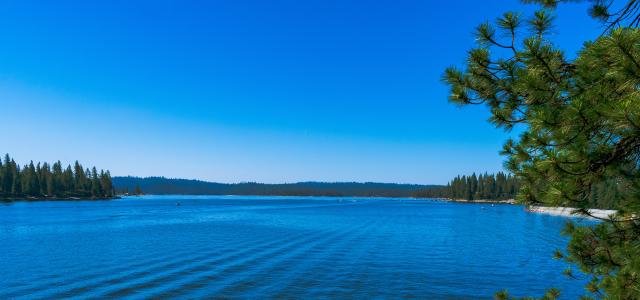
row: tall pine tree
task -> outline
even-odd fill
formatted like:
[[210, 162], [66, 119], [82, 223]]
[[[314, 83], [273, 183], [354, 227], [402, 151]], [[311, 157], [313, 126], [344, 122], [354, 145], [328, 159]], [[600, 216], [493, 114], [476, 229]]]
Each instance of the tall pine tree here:
[[4, 156], [4, 161], [0, 160], [0, 198], [20, 199], [21, 198], [46, 198], [50, 199], [75, 197], [86, 198], [110, 198], [115, 195], [111, 176], [109, 171], [102, 171], [98, 173], [95, 167], [85, 172], [80, 164], [76, 162], [73, 167], [69, 165], [63, 171], [62, 164], [58, 161], [51, 167], [48, 163], [34, 164], [33, 161], [21, 168], [8, 154]]
[[[502, 153], [509, 157], [506, 165], [518, 178], [521, 186], [518, 200], [528, 204], [578, 207], [584, 215], [595, 202], [610, 205], [620, 211], [615, 220], [606, 220], [596, 225], [577, 225], [570, 222], [565, 231], [572, 238], [566, 251], [557, 253], [592, 278], [586, 288], [595, 294], [614, 299], [640, 299], [640, 167], [640, 30], [634, 28], [640, 21], [640, 1], [622, 1], [621, 10], [609, 12], [615, 1], [592, 1], [592, 15], [611, 25], [594, 41], [586, 42], [576, 58], [569, 58], [550, 40], [553, 23], [552, 12], [544, 9], [534, 13], [529, 19], [522, 19], [518, 13], [506, 13], [493, 24], [485, 23], [478, 26], [476, 36], [477, 46], [469, 51], [466, 66], [462, 69], [451, 67], [446, 70], [444, 79], [451, 87], [450, 100], [457, 104], [486, 104], [491, 111], [490, 121], [498, 127], [510, 129], [521, 124], [523, 132], [518, 139], [507, 140]], [[563, 0], [526, 0], [553, 8]]]

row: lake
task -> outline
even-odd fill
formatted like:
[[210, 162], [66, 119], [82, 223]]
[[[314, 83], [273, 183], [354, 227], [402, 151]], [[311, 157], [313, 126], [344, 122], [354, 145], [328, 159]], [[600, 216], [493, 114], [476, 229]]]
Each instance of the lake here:
[[540, 295], [549, 287], [561, 288], [563, 299], [573, 299], [582, 293], [584, 285], [561, 274], [566, 264], [552, 259], [553, 249], [565, 247], [567, 240], [559, 234], [567, 218], [528, 213], [520, 206], [454, 203], [423, 199], [220, 196], [144, 196], [108, 201], [19, 202], [0, 204], [0, 299], [15, 298], [190, 298], [373, 298], [490, 299], [497, 290], [507, 289], [515, 296]]

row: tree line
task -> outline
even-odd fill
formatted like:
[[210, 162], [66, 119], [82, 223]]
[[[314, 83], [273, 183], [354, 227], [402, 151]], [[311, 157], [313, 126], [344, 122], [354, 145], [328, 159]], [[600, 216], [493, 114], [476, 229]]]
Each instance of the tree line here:
[[372, 197], [411, 197], [413, 193], [421, 189], [438, 188], [443, 186], [408, 184], [380, 183], [367, 182], [363, 183], [353, 182], [304, 182], [280, 184], [269, 184], [250, 182], [230, 184], [183, 179], [175, 179], [160, 177], [149, 177], [145, 178], [133, 177], [114, 177], [113, 181], [117, 192], [121, 194], [129, 194], [135, 190], [137, 195], [142, 192], [149, 194], [179, 194], [202, 195], [268, 195], [291, 196], [349, 196]]
[[[521, 185], [516, 176], [499, 172], [496, 174], [484, 174], [476, 175], [474, 172], [471, 176], [458, 175], [445, 186], [424, 188], [417, 191], [413, 194], [414, 197], [427, 198], [444, 198], [458, 200], [498, 200], [515, 199], [519, 191]], [[622, 203], [620, 195], [621, 195], [626, 186], [616, 180], [611, 179], [606, 181], [600, 182], [591, 186], [587, 201], [587, 207], [591, 208], [610, 209], [617, 209]]]
[[516, 177], [510, 174], [506, 174], [501, 171], [496, 174], [484, 174], [476, 175], [474, 172], [471, 176], [461, 175], [457, 176], [449, 182], [446, 186], [439, 188], [422, 189], [414, 194], [415, 197], [432, 198], [443, 198], [463, 200], [500, 200], [513, 199], [519, 190], [519, 183]]
[[8, 154], [4, 156], [4, 161], [0, 160], [0, 198], [8, 199], [23, 198], [48, 198], [53, 199], [76, 198], [90, 198], [95, 199], [112, 198], [115, 194], [110, 173], [103, 170], [97, 171], [96, 167], [84, 169], [82, 165], [76, 161], [73, 166], [69, 165], [64, 169], [60, 161], [50, 164], [45, 162], [34, 164], [33, 161], [21, 168]]

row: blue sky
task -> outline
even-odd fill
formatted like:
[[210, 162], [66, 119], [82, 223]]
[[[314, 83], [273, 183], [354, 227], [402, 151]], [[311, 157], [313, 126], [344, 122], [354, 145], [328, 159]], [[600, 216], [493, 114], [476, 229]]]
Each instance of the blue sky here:
[[[502, 170], [503, 157], [497, 154], [508, 134], [487, 124], [488, 112], [484, 107], [457, 107], [447, 102], [448, 88], [439, 79], [446, 66], [463, 64], [467, 50], [473, 45], [473, 27], [508, 10], [530, 12], [536, 7], [510, 0], [478, 1], [396, 1], [295, 0], [159, 1], [0, 1], [0, 123], [5, 130], [0, 143], [0, 152], [11, 154], [19, 162], [61, 160], [66, 163], [76, 160], [110, 170], [113, 175], [159, 176], [202, 179], [223, 182], [367, 181], [445, 184], [455, 174]], [[587, 17], [585, 5], [571, 4], [560, 8], [553, 38], [568, 54], [577, 52], [583, 41], [597, 37], [602, 27]]]

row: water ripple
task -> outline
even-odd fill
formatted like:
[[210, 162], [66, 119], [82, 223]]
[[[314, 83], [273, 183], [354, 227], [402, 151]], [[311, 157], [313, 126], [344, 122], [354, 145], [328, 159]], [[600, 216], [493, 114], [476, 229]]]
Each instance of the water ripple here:
[[0, 299], [68, 298], [87, 299], [123, 298], [134, 299], [191, 299], [216, 298], [250, 299], [261, 298], [282, 299], [425, 298], [448, 299], [490, 299], [495, 291], [507, 288], [516, 296], [541, 295], [547, 287], [560, 287], [566, 299], [576, 298], [582, 292], [581, 283], [566, 279], [561, 273], [566, 265], [550, 259], [553, 249], [564, 247], [566, 240], [558, 234], [565, 222], [563, 218], [525, 213], [519, 206], [499, 205], [492, 207], [424, 200], [281, 197], [158, 197], [148, 196], [108, 202], [38, 202], [0, 207], [0, 241], [4, 252], [0, 259], [4, 274], [0, 279]]

